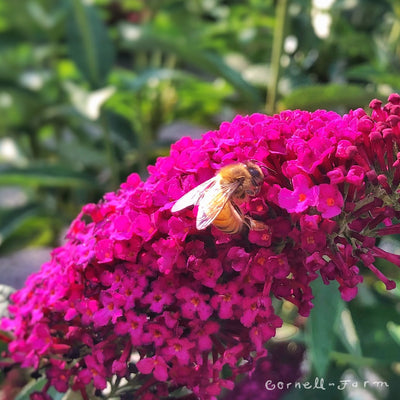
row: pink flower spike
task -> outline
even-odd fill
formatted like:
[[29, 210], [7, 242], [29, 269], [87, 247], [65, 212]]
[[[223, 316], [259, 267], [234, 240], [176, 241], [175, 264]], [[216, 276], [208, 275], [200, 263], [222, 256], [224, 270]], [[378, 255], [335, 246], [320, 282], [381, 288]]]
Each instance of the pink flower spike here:
[[248, 238], [250, 242], [260, 246], [266, 247], [270, 247], [270, 246], [272, 242], [272, 229], [270, 226], [266, 225], [265, 229], [261, 230], [262, 231], [250, 230], [249, 233]]
[[207, 297], [203, 295], [200, 295], [193, 291], [187, 288], [180, 288], [176, 294], [177, 298], [183, 300], [181, 307], [182, 311], [182, 315], [186, 318], [192, 319], [196, 315], [198, 315], [200, 319], [204, 321], [208, 319], [211, 315], [213, 311], [210, 305], [208, 305], [206, 301]]
[[103, 239], [99, 241], [98, 241], [95, 246], [95, 254], [97, 259], [99, 263], [104, 263], [111, 262], [113, 259], [113, 241], [109, 239]]
[[335, 168], [332, 170], [327, 172], [327, 176], [329, 177], [331, 185], [332, 184], [338, 184], [344, 182], [345, 178], [344, 172], [345, 172], [344, 168], [341, 166], [336, 168]]
[[201, 352], [211, 350], [213, 343], [210, 335], [216, 334], [220, 330], [220, 326], [217, 322], [213, 321], [202, 322], [193, 320], [188, 324], [192, 327], [192, 331], [190, 339], [197, 341], [198, 347]]
[[122, 307], [125, 302], [125, 298], [122, 295], [115, 293], [112, 295], [106, 292], [105, 292], [100, 295], [101, 304], [104, 306], [93, 313], [93, 321], [96, 326], [103, 326], [107, 325], [111, 321], [114, 325], [117, 319], [123, 315]]
[[284, 208], [290, 213], [297, 212], [295, 213], [303, 212], [309, 208], [307, 207], [314, 206], [316, 203], [318, 192], [318, 187], [312, 185], [305, 175], [298, 174], [293, 177], [293, 183], [294, 191], [292, 192], [285, 188], [281, 190], [278, 197], [279, 205]]
[[193, 274], [194, 278], [201, 282], [204, 286], [208, 287], [213, 288], [217, 283], [218, 278], [222, 275], [223, 271], [221, 263], [218, 259], [207, 259], [202, 264], [197, 265], [197, 270]]
[[[400, 152], [400, 95], [392, 94], [385, 106], [378, 100], [371, 102], [372, 112], [368, 113], [360, 108], [343, 115], [324, 110], [314, 111], [286, 110], [272, 116], [257, 114], [236, 117], [198, 139], [183, 138], [171, 147], [170, 155], [158, 158], [144, 182], [134, 173], [113, 193], [106, 193], [98, 204], [87, 204], [71, 224], [64, 244], [52, 252], [51, 259], [27, 279], [25, 286], [11, 295], [9, 314], [0, 323], [8, 338], [7, 358], [20, 366], [43, 370], [47, 379], [43, 393], [52, 385], [62, 392], [71, 389], [81, 393], [83, 399], [87, 400], [86, 387], [102, 390], [110, 384], [118, 394], [143, 400], [166, 398], [173, 389], [198, 400], [215, 400], [223, 387], [232, 388], [240, 374], [250, 374], [259, 358], [266, 354], [265, 346], [282, 322], [272, 307], [272, 301], [290, 301], [302, 316], [308, 316], [314, 302], [311, 281], [322, 278], [325, 285], [337, 280], [342, 298], [347, 301], [353, 298], [362, 279], [361, 268], [367, 268], [391, 290], [395, 284], [373, 264], [378, 257], [400, 266], [400, 257], [376, 246], [380, 236], [400, 233]], [[223, 214], [213, 215], [215, 196], [220, 196], [226, 177], [221, 167], [246, 162], [238, 168], [239, 174], [225, 199]], [[234, 235], [219, 230], [216, 221], [231, 218], [229, 205], [241, 208], [237, 220], [258, 221]], [[193, 198], [187, 197], [187, 207], [179, 212], [170, 211], [177, 200], [213, 177]], [[206, 229], [196, 230], [196, 216], [216, 217]], [[258, 192], [257, 174], [249, 162], [259, 165], [264, 175]], [[241, 174], [246, 167], [251, 181]], [[114, 375], [126, 378], [124, 385]], [[224, 365], [229, 366], [230, 374], [225, 374]]]
[[173, 357], [177, 357], [176, 358], [181, 365], [187, 365], [191, 357], [190, 352], [189, 352], [196, 344], [185, 338], [179, 339], [173, 338], [167, 341], [167, 346], [163, 349], [163, 353], [168, 361]]
[[321, 184], [319, 187], [319, 193], [317, 205], [317, 209], [321, 214], [323, 218], [331, 218], [341, 213], [344, 202], [343, 197], [336, 185], [325, 184]]
[[357, 187], [361, 187], [361, 186], [364, 181], [365, 176], [365, 172], [363, 168], [357, 165], [353, 165], [349, 170], [346, 177], [346, 181], [349, 183], [353, 184]]
[[236, 271], [240, 271], [244, 269], [246, 266], [248, 262], [249, 258], [249, 254], [241, 247], [233, 246], [235, 247], [230, 248], [228, 252], [226, 257], [228, 261], [231, 268]]
[[115, 326], [115, 330], [116, 334], [120, 335], [124, 335], [129, 334], [130, 336], [132, 345], [137, 346], [141, 345], [145, 341], [144, 332], [144, 326], [148, 318], [144, 315], [137, 315], [134, 311], [130, 310], [126, 314], [126, 321], [117, 321]]
[[166, 305], [172, 304], [173, 298], [171, 294], [166, 291], [165, 287], [163, 287], [162, 283], [154, 283], [153, 286], [153, 290], [146, 295], [141, 301], [145, 304], [150, 304], [150, 310], [157, 313], [161, 313]]
[[139, 214], [136, 218], [133, 225], [133, 231], [139, 236], [143, 238], [143, 240], [147, 241], [151, 239], [154, 235], [156, 233], [156, 229], [151, 219], [148, 215], [144, 214]]
[[241, 297], [238, 293], [238, 288], [236, 282], [231, 282], [226, 285], [222, 284], [216, 286], [216, 290], [219, 294], [215, 296], [211, 299], [211, 304], [214, 309], [219, 309], [219, 317], [223, 319], [229, 319], [233, 317], [233, 307], [241, 301]]
[[136, 365], [139, 371], [145, 374], [150, 374], [152, 371], [155, 378], [160, 381], [166, 381], [168, 378], [168, 367], [163, 357], [157, 355], [150, 358], [145, 358], [138, 361]]
[[51, 396], [47, 393], [41, 392], [35, 392], [30, 395], [30, 400], [53, 400]]
[[132, 221], [125, 215], [120, 215], [116, 217], [114, 221], [115, 239], [120, 240], [126, 240], [131, 238], [133, 233], [133, 228], [132, 230], [133, 225]]
[[107, 374], [106, 370], [101, 360], [96, 357], [96, 355], [86, 355], [84, 359], [87, 369], [81, 370], [78, 374], [78, 378], [87, 384], [93, 381], [95, 388], [102, 390], [106, 388], [107, 384], [106, 378]]

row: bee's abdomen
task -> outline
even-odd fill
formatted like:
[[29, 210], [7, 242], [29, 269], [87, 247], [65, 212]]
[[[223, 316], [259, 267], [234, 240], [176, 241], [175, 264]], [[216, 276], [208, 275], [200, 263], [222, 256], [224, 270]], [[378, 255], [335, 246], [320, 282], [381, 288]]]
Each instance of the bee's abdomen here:
[[229, 201], [228, 201], [222, 210], [213, 222], [213, 225], [225, 233], [234, 234], [238, 233], [242, 230], [243, 224], [243, 219], [242, 217]]

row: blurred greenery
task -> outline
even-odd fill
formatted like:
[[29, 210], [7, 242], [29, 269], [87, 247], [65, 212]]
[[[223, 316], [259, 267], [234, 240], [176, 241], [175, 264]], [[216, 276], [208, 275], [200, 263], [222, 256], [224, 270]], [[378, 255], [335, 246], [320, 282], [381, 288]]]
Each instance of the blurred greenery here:
[[[263, 111], [276, 112], [283, 108], [327, 108], [342, 112], [364, 105], [374, 96], [385, 96], [399, 87], [399, 7], [396, 1], [338, 0], [329, 2], [253, 0], [244, 1], [212, 0], [166, 0], [162, 1], [116, 0], [27, 0], [22, 5], [18, 2], [0, 3], [0, 107], [2, 114], [0, 125], [0, 187], [14, 187], [16, 196], [24, 196], [25, 203], [12, 208], [12, 215], [0, 219], [0, 253], [4, 254], [21, 245], [55, 245], [61, 231], [77, 213], [81, 204], [98, 200], [106, 190], [115, 190], [130, 172], [137, 171], [145, 178], [147, 165], [168, 151], [169, 144], [177, 138], [162, 134], [165, 128], [184, 121], [189, 129], [181, 134], [190, 134], [190, 123], [206, 130], [237, 114]], [[20, 231], [32, 232], [31, 243], [28, 235], [20, 242]], [[48, 235], [50, 218], [52, 233]]]
[[[400, 3], [396, 0], [291, 0], [26, 0], [0, 2], [0, 251], [1, 255], [29, 246], [56, 245], [62, 231], [76, 215], [83, 204], [98, 200], [105, 191], [113, 190], [134, 170], [146, 178], [146, 166], [158, 156], [167, 154], [169, 146], [176, 138], [165, 134], [165, 129], [182, 121], [188, 129], [182, 134], [191, 134], [191, 126], [214, 130], [222, 120], [231, 119], [236, 113], [275, 112], [285, 108], [317, 109], [326, 108], [345, 113], [349, 108], [366, 107], [373, 97], [386, 98], [389, 93], [400, 91]], [[307, 342], [312, 375], [339, 382], [346, 375], [363, 382], [371, 375], [390, 384], [389, 391], [366, 388], [374, 399], [396, 399], [399, 388], [400, 291], [385, 292], [368, 275], [357, 299], [347, 305], [342, 304], [335, 289], [315, 288], [318, 304], [305, 331], [294, 339]], [[330, 389], [323, 393], [323, 398], [356, 398], [355, 391]], [[292, 391], [288, 396], [299, 398], [320, 398], [321, 391]], [[399, 271], [390, 269], [389, 275], [400, 281]]]

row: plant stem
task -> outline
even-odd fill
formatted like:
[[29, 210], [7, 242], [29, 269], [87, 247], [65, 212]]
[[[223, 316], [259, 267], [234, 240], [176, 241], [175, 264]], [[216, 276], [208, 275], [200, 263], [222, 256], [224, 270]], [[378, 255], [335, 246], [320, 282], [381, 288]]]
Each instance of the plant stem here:
[[91, 86], [97, 86], [99, 79], [99, 69], [97, 64], [95, 48], [91, 34], [90, 29], [87, 23], [87, 17], [84, 3], [80, 0], [73, 0], [73, 8], [77, 24], [79, 26], [81, 37], [85, 51], [86, 52], [85, 56], [87, 60], [88, 67], [90, 74], [90, 82]]
[[271, 61], [271, 78], [269, 83], [267, 92], [266, 109], [267, 114], [273, 114], [276, 110], [277, 94], [278, 84], [280, 73], [280, 63], [282, 52], [287, 14], [289, 0], [277, 0], [276, 21], [273, 39]]
[[112, 143], [111, 134], [106, 116], [104, 112], [102, 112], [100, 118], [100, 124], [101, 124], [104, 136], [104, 140], [107, 160], [108, 166], [110, 168], [111, 176], [110, 181], [112, 189], [116, 189], [119, 183], [118, 168], [117, 160], [116, 160], [114, 147]]
[[334, 351], [330, 352], [330, 358], [338, 363], [345, 364], [349, 364], [355, 366], [360, 366], [364, 367], [368, 366], [371, 367], [379, 365], [390, 365], [390, 360], [380, 360], [370, 357], [366, 357], [358, 356], [351, 354]]

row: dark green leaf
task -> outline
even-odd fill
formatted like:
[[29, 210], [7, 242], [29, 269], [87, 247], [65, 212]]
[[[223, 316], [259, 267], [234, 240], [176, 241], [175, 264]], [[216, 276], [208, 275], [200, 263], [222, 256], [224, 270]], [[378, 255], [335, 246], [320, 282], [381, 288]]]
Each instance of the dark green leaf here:
[[335, 327], [339, 320], [340, 315], [344, 305], [336, 282], [332, 282], [328, 285], [324, 285], [321, 279], [317, 279], [311, 284], [314, 297], [314, 307], [307, 322], [306, 339], [308, 345], [310, 358], [315, 372], [317, 376], [323, 377], [327, 370], [330, 361], [329, 354], [334, 349], [335, 341]]
[[390, 72], [384, 69], [377, 69], [370, 65], [361, 65], [351, 68], [347, 73], [347, 77], [354, 79], [370, 81], [379, 84], [390, 85], [395, 88], [400, 88], [400, 79], [399, 74]]
[[319, 85], [303, 86], [298, 88], [282, 99], [280, 105], [280, 109], [302, 109], [312, 111], [318, 109], [334, 109], [339, 107], [343, 107], [346, 109], [357, 108], [367, 106], [374, 94], [367, 90], [362, 86], [355, 85], [325, 84], [327, 85], [317, 84]]
[[29, 218], [33, 215], [37, 213], [38, 207], [34, 205], [30, 204], [20, 208], [12, 209], [0, 210], [0, 244], [22, 224]]
[[359, 333], [359, 337], [364, 357], [374, 358], [378, 362], [386, 363], [388, 366], [392, 363], [398, 361], [398, 346], [395, 329], [394, 328], [400, 324], [400, 317], [397, 308], [398, 302], [394, 303], [389, 302], [388, 299], [384, 300], [380, 297], [380, 301], [372, 306], [364, 306], [359, 303], [358, 298], [348, 304], [355, 324]]
[[106, 115], [107, 119], [110, 129], [113, 141], [116, 145], [122, 149], [132, 149], [138, 146], [138, 138], [136, 134], [133, 130], [131, 123], [125, 118], [123, 116], [113, 112], [107, 112]]
[[[30, 400], [30, 394], [34, 393], [35, 392], [40, 392], [43, 388], [47, 381], [45, 378], [41, 378], [37, 380], [31, 380], [22, 390], [15, 398], [15, 400]], [[67, 394], [58, 392], [52, 387], [46, 392], [50, 395], [53, 400], [61, 400], [67, 396], [65, 395]]]
[[51, 216], [44, 216], [47, 210], [43, 209], [41, 204], [38, 208], [37, 212], [30, 217], [28, 216], [16, 226], [13, 232], [11, 232], [1, 245], [1, 254], [4, 255], [19, 251], [20, 249], [29, 247], [52, 246], [56, 244], [57, 235], [61, 228], [61, 224], [64, 223], [63, 226], [70, 221], [70, 219], [66, 221], [61, 220], [65, 216], [60, 216], [58, 220]]
[[189, 64], [198, 69], [223, 78], [227, 81], [237, 90], [243, 101], [249, 102], [249, 107], [259, 105], [261, 99], [259, 93], [254, 87], [244, 80], [240, 73], [229, 67], [220, 55], [201, 48], [195, 44], [183, 40], [179, 40], [179, 37], [173, 35], [169, 36], [164, 33], [160, 33], [153, 31], [148, 28], [141, 31], [137, 38], [129, 42], [129, 46], [138, 50], [153, 51], [156, 49], [174, 54]]
[[71, 57], [85, 78], [89, 81], [93, 88], [99, 88], [104, 84], [114, 62], [114, 49], [106, 28], [99, 16], [95, 8], [84, 4], [81, 0], [71, 0], [70, 14], [68, 20], [68, 40], [69, 50]]
[[357, 357], [361, 357], [362, 353], [360, 344], [360, 340], [357, 333], [351, 313], [346, 304], [343, 304], [343, 310], [340, 317], [338, 325], [338, 337], [343, 345], [350, 354]]
[[29, 1], [26, 6], [28, 12], [32, 18], [42, 29], [46, 30], [50, 30], [54, 28], [60, 21], [63, 18], [64, 10], [61, 8], [54, 10], [53, 9], [51, 13], [46, 11], [39, 2]]
[[142, 73], [133, 78], [126, 78], [122, 80], [126, 88], [135, 91], [139, 91], [146, 86], [152, 81], [156, 80], [158, 83], [165, 80], [169, 81], [180, 80], [189, 80], [194, 78], [194, 76], [188, 72], [176, 70], [165, 68], [150, 68], [152, 69], [147, 69]]
[[68, 187], [95, 186], [95, 183], [92, 177], [88, 176], [64, 166], [50, 164], [50, 165], [31, 166], [27, 168], [18, 168], [14, 167], [4, 168], [0, 169], [0, 184], [7, 185], [36, 186], [59, 187]]
[[393, 323], [395, 322], [389, 321], [387, 324], [387, 328], [389, 333], [398, 345], [400, 346], [400, 325]]

